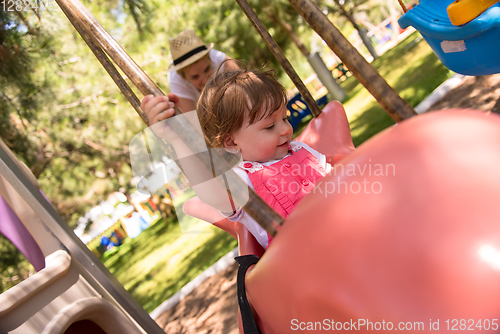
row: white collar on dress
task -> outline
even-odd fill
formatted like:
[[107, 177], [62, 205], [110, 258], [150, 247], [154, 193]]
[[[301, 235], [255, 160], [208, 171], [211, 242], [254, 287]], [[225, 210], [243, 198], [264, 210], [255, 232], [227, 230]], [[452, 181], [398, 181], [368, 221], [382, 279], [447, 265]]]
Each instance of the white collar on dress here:
[[[264, 166], [268, 166], [280, 161], [281, 159], [277, 160], [273, 160], [268, 162], [263, 163], [248, 161], [241, 161], [238, 165], [240, 168], [250, 173], [254, 173], [264, 168]], [[295, 142], [291, 142], [290, 145], [289, 150], [296, 152], [302, 148], [302, 147], [299, 143]], [[290, 155], [291, 154], [287, 154], [283, 159]]]

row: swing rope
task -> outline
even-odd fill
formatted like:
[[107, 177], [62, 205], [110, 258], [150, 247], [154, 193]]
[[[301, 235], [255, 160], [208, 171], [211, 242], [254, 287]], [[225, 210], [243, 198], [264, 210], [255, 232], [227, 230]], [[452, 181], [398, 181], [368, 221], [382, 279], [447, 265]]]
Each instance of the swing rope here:
[[404, 0], [398, 0], [399, 3], [402, 8], [403, 12], [406, 13], [408, 12], [408, 10], [406, 6], [403, 1]]
[[252, 23], [268, 47], [294, 84], [310, 109], [313, 116], [316, 117], [320, 115], [321, 111], [317, 103], [284, 54], [276, 42], [250, 6], [246, 0], [235, 0]]

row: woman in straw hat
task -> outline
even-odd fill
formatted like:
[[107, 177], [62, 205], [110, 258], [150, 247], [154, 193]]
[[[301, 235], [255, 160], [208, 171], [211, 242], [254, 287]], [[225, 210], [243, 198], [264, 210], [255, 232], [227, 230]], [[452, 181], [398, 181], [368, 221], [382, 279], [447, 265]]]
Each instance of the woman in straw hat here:
[[[223, 61], [230, 58], [222, 52], [213, 49], [213, 43], [205, 44], [196, 34], [193, 30], [185, 30], [176, 37], [169, 40], [171, 54], [173, 61], [169, 68], [168, 76], [167, 76], [171, 92], [165, 97], [154, 97], [151, 95], [144, 97], [141, 102], [141, 107], [148, 117], [150, 124], [154, 124], [160, 121], [172, 116], [174, 112], [174, 105], [182, 112], [187, 112], [196, 109], [196, 104], [201, 92], [210, 78]], [[232, 62], [225, 62], [221, 70], [234, 69], [238, 68], [236, 64]]]

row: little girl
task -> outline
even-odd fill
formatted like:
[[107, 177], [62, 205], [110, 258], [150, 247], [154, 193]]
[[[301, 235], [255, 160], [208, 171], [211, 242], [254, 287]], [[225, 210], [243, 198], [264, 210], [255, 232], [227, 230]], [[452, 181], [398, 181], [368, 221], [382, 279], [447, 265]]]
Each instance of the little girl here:
[[[197, 114], [206, 140], [212, 147], [225, 148], [228, 152], [241, 154], [243, 160], [233, 170], [273, 208], [281, 215], [286, 218], [304, 195], [311, 191], [318, 180], [331, 171], [331, 165], [326, 162], [326, 157], [302, 142], [292, 142], [292, 128], [287, 119], [287, 111], [286, 106], [287, 98], [285, 89], [276, 79], [273, 71], [262, 72], [240, 69], [234, 71], [221, 73], [208, 82], [201, 95], [197, 107]], [[220, 212], [230, 220], [243, 223], [265, 250], [272, 239], [264, 229], [240, 207], [235, 213]]]

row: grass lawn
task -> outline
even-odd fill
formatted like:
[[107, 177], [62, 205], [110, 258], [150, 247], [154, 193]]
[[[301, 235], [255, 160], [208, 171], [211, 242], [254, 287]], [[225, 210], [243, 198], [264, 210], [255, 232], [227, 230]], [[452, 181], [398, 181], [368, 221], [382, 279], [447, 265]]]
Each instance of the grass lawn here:
[[[416, 106], [436, 88], [454, 74], [442, 64], [429, 46], [416, 31], [407, 38], [372, 63], [384, 79], [412, 106]], [[394, 124], [393, 120], [364, 87], [352, 76], [341, 85], [348, 94], [344, 104], [350, 124], [353, 141], [356, 146], [387, 127]]]
[[[102, 259], [103, 262], [139, 303], [150, 313], [155, 308], [237, 245], [236, 241], [228, 234], [208, 224], [202, 224], [203, 227], [191, 232], [182, 233], [178, 222], [173, 220], [161, 220], [151, 226], [134, 239], [126, 239], [121, 247], [115, 252]], [[414, 33], [376, 60], [373, 65], [396, 91], [414, 107], [454, 73], [442, 65], [425, 41], [421, 40], [418, 33]], [[353, 76], [341, 84], [348, 94], [344, 104], [350, 123], [354, 144], [358, 145], [375, 134], [395, 123], [369, 93]], [[187, 191], [183, 197], [175, 200], [183, 201], [193, 195]], [[307, 124], [303, 122], [299, 130]], [[199, 225], [189, 222], [189, 226]]]
[[236, 240], [225, 232], [207, 223], [202, 224], [203, 228], [182, 234], [178, 221], [171, 219], [167, 221], [161, 219], [133, 239], [127, 237], [121, 247], [107, 257], [100, 258], [104, 264], [110, 271], [144, 308], [149, 313], [224, 255], [237, 246]]

